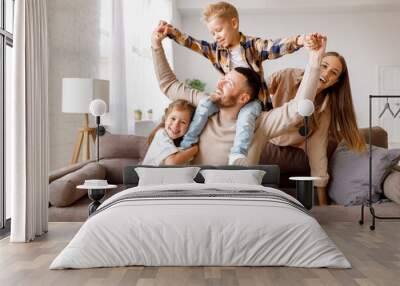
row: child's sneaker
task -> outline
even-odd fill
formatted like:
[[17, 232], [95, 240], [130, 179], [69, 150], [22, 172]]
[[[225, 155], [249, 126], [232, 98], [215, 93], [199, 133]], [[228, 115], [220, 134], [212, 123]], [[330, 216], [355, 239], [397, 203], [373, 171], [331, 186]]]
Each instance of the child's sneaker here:
[[248, 164], [247, 157], [245, 155], [241, 154], [230, 154], [228, 164], [230, 165], [247, 166], [248, 166]]

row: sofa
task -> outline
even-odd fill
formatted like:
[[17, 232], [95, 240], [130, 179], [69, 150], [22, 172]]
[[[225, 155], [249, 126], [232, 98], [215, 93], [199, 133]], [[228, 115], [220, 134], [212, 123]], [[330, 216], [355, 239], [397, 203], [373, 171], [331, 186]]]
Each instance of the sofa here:
[[[100, 137], [100, 159], [98, 164], [94, 160], [83, 162], [60, 169], [51, 173], [49, 177], [49, 221], [85, 221], [88, 215], [87, 207], [90, 201], [85, 190], [77, 190], [76, 186], [83, 183], [86, 179], [106, 179], [108, 183], [118, 185], [118, 188], [106, 192], [105, 199], [124, 189], [123, 180], [123, 171], [126, 167], [140, 164], [147, 150], [146, 138], [141, 136], [129, 135], [117, 135], [106, 132], [104, 136]], [[291, 147], [279, 147], [267, 142], [260, 159], [260, 165], [278, 165], [280, 168], [280, 188], [290, 194], [294, 194], [295, 183], [289, 180], [289, 176], [304, 176], [309, 175], [309, 168], [303, 151], [297, 148]], [[388, 144], [387, 132], [378, 126], [373, 128], [372, 144], [380, 147], [387, 148]], [[328, 158], [332, 155], [337, 145], [331, 140], [328, 147]], [[368, 138], [368, 129], [360, 129], [365, 138]]]

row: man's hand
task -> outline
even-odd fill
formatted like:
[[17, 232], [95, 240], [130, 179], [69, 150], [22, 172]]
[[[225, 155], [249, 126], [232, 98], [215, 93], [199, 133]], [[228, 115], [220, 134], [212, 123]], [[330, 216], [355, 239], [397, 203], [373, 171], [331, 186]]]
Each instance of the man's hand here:
[[166, 36], [172, 35], [174, 30], [174, 27], [166, 21], [160, 20], [159, 24], [157, 28], [157, 32], [158, 32]]
[[154, 31], [153, 30], [151, 41], [153, 49], [154, 48], [159, 48], [162, 46], [161, 43], [163, 39], [167, 36], [166, 26], [166, 22], [164, 21], [160, 21], [159, 25], [158, 25]]

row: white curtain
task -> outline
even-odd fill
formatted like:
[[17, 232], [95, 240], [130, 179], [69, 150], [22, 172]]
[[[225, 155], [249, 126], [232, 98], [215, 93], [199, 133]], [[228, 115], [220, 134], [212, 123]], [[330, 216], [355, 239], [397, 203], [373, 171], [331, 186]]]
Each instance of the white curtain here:
[[[113, 133], [131, 133], [135, 131], [134, 116], [133, 110], [138, 109], [142, 110], [145, 119], [147, 119], [147, 110], [152, 109], [154, 114], [155, 119], [160, 118], [165, 107], [169, 101], [160, 91], [155, 77], [151, 52], [151, 34], [160, 20], [172, 21], [174, 2], [171, 0], [113, 0], [112, 26], [111, 41], [112, 48], [111, 52], [110, 113], [108, 117], [109, 124]], [[166, 40], [164, 45], [168, 58], [172, 60], [172, 41]]]
[[10, 117], [7, 121], [7, 126], [10, 126], [11, 146], [7, 146], [10, 150], [10, 160], [11, 176], [10, 180], [11, 192], [11, 242], [27, 242], [32, 240], [46, 232], [48, 228], [48, 154], [49, 141], [48, 136], [48, 62], [47, 29], [46, 0], [22, 0], [15, 1], [14, 40], [13, 54], [14, 58], [13, 87], [12, 95], [10, 99], [12, 108]]
[[111, 66], [110, 99], [110, 104], [111, 132], [115, 134], [127, 134], [127, 119], [126, 108], [127, 104], [126, 95], [126, 78], [125, 74], [126, 70], [125, 47], [124, 17], [123, 12], [123, 5], [122, 0], [114, 0], [112, 4], [112, 22], [111, 45]]

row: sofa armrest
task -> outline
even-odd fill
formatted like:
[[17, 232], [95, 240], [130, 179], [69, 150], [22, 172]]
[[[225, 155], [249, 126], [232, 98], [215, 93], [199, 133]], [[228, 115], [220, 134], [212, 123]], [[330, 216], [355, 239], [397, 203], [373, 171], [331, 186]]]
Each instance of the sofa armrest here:
[[77, 163], [69, 166], [64, 167], [60, 169], [50, 172], [49, 177], [49, 183], [53, 182], [53, 181], [66, 175], [79, 169], [80, 169], [90, 163], [95, 162], [95, 160], [89, 160], [91, 161], [86, 161]]
[[90, 162], [85, 165], [81, 168], [67, 174], [52, 181], [49, 185], [49, 200], [50, 204], [59, 207], [64, 207], [72, 204], [83, 196], [88, 192], [85, 190], [80, 190], [76, 189], [77, 186], [83, 184], [85, 180], [90, 179], [104, 179], [106, 175], [105, 168], [96, 162]]

